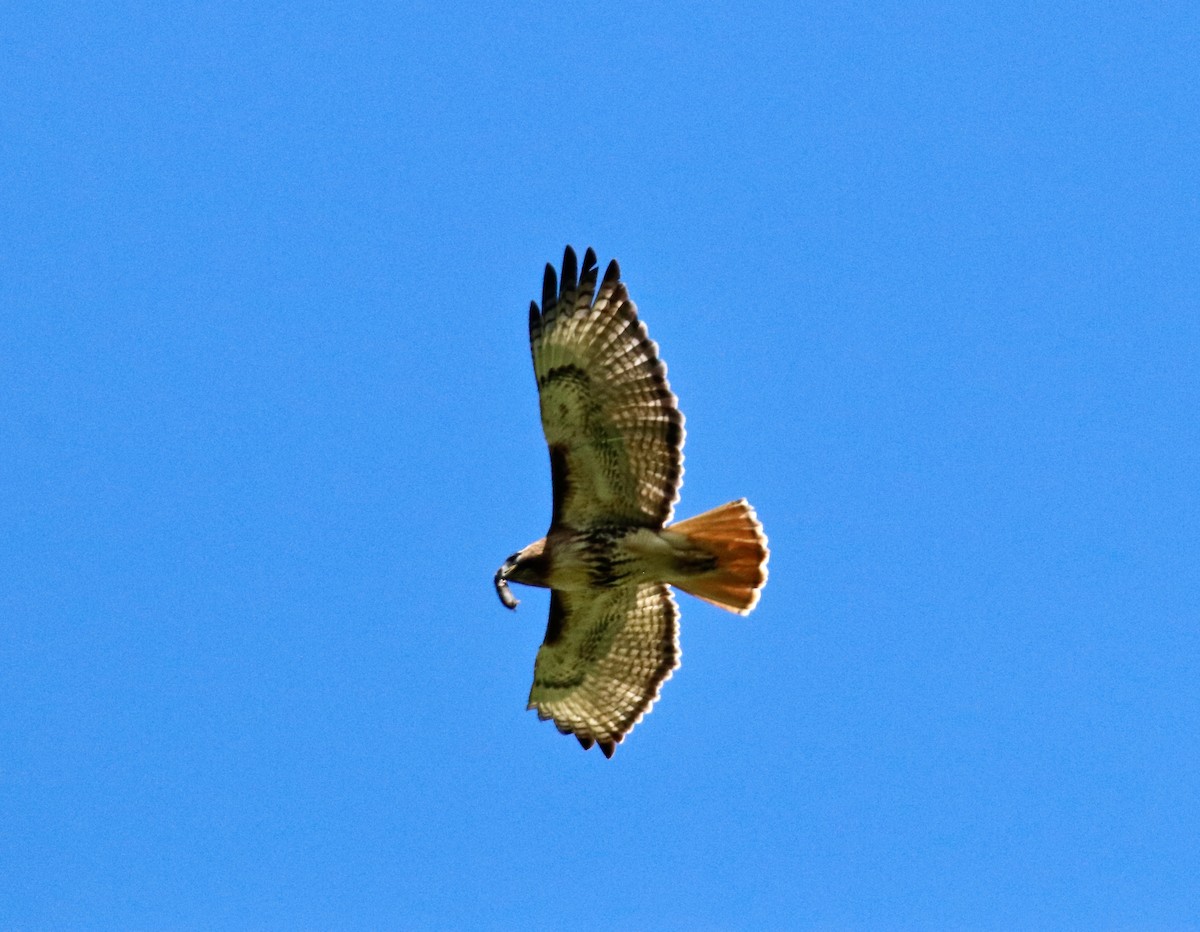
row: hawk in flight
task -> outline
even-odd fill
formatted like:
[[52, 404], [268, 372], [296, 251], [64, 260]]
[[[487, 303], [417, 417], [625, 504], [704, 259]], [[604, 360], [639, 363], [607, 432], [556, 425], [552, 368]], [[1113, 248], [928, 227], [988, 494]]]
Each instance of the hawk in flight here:
[[509, 557], [494, 576], [497, 593], [507, 608], [517, 607], [508, 581], [551, 589], [548, 626], [536, 660], [528, 706], [588, 749], [596, 744], [607, 758], [657, 699], [661, 685], [679, 664], [678, 613], [670, 585], [736, 614], [750, 613], [767, 578], [768, 543], [752, 507], [743, 498], [681, 522], [670, 523], [682, 478], [683, 418], [666, 378], [666, 369], [637, 314], [614, 259], [597, 287], [597, 256], [589, 247], [580, 267], [573, 249], [566, 247], [560, 280], [552, 266], [546, 266], [541, 305], [530, 303], [529, 330], [544, 433], [549, 447], [553, 497], [552, 516], [547, 535]]

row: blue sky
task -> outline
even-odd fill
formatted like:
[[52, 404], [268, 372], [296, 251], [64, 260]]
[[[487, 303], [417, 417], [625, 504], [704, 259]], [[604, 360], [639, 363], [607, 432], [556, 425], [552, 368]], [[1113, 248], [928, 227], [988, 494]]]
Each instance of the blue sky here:
[[[1200, 364], [1200, 14], [1194, 3], [796, 4], [573, 6], [542, 4], [14, 4], [0, 15], [0, 926], [28, 928], [961, 928], [1182, 927], [1200, 924]], [[741, 620], [681, 595], [683, 667], [612, 761], [580, 749], [524, 708], [548, 599], [528, 589], [515, 615], [498, 604], [490, 577], [506, 555], [544, 532], [550, 484], [525, 333], [527, 304], [567, 242], [619, 259], [689, 421], [681, 517], [746, 495], [772, 539], [771, 579], [755, 615]]]

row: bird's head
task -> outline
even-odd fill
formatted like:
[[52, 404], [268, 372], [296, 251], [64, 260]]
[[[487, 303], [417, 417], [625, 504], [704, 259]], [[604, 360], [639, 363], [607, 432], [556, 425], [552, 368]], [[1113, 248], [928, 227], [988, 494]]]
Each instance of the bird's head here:
[[531, 544], [510, 556], [495, 573], [494, 582], [499, 599], [509, 609], [515, 609], [519, 602], [508, 588], [508, 581], [537, 586], [545, 586], [544, 576], [545, 566], [545, 538]]

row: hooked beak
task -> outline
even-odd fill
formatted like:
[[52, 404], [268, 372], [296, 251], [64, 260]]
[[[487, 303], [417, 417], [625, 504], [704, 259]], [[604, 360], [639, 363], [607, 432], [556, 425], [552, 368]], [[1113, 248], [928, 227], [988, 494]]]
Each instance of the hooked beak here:
[[494, 578], [494, 584], [498, 595], [503, 605], [510, 610], [515, 610], [519, 602], [512, 594], [508, 585], [508, 576], [516, 567], [516, 559], [509, 558], [497, 571]]

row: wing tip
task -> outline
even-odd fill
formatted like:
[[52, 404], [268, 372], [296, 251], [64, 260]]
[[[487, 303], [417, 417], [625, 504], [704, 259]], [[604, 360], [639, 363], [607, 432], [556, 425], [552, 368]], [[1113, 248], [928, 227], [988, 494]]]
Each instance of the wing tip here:
[[543, 282], [542, 299], [542, 310], [548, 314], [557, 302], [558, 294], [558, 284], [557, 273], [552, 264], [547, 263], [545, 267]]
[[560, 295], [574, 290], [577, 286], [578, 272], [577, 256], [573, 248], [569, 245], [565, 247], [560, 278]]
[[599, 740], [590, 735], [581, 735], [576, 733], [574, 735], [583, 750], [587, 751], [594, 747], [598, 747], [601, 751], [606, 759], [611, 759], [617, 746], [623, 738], [622, 736], [605, 740]]

